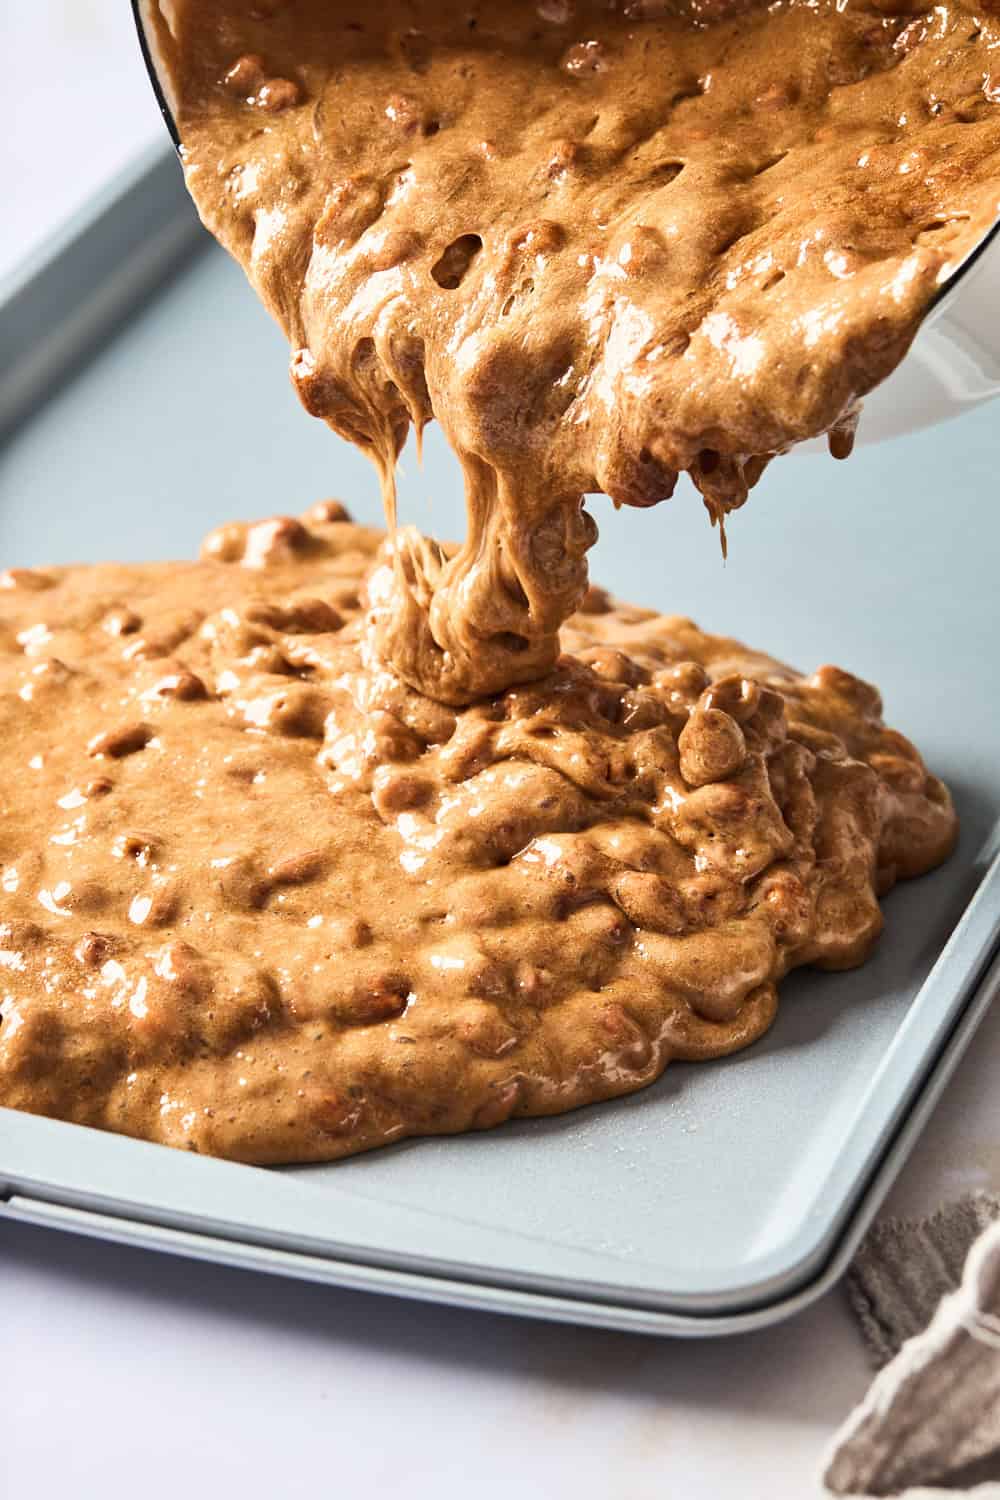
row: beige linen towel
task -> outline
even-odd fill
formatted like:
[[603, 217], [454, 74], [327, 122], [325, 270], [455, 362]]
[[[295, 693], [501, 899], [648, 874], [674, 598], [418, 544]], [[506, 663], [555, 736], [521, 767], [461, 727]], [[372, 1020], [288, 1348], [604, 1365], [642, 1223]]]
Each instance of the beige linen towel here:
[[980, 1194], [963, 1200], [923, 1222], [887, 1221], [870, 1232], [850, 1272], [847, 1290], [874, 1363], [884, 1366], [867, 1395], [834, 1439], [825, 1464], [824, 1481], [834, 1494], [872, 1496], [970, 1495], [979, 1500], [1000, 1500], [1000, 1460], [1000, 1201]]

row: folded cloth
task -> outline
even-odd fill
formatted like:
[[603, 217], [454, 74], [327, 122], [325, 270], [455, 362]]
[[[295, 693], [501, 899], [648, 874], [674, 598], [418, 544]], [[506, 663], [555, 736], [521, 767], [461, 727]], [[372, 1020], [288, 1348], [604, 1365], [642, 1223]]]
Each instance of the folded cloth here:
[[[859, 1496], [968, 1494], [982, 1500], [1000, 1500], [1000, 1459], [1000, 1201], [981, 1195], [966, 1199], [920, 1223], [889, 1221], [871, 1231], [849, 1275], [848, 1294], [874, 1362], [884, 1366], [865, 1398], [834, 1439], [824, 1465], [825, 1484], [834, 1494]], [[937, 1491], [907, 1487], [942, 1485]]]
[[926, 1329], [944, 1296], [958, 1288], [969, 1252], [984, 1230], [1000, 1215], [1000, 1199], [982, 1192], [959, 1199], [924, 1220], [891, 1219], [872, 1226], [846, 1277], [846, 1291], [874, 1365], [879, 1368], [897, 1355], [903, 1343]]

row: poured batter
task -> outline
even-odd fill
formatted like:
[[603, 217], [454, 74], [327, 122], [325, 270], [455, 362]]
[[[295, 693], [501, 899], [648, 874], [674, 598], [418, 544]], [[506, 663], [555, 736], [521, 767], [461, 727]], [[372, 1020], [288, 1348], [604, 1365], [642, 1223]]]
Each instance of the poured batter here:
[[252, 6], [180, 0], [161, 26], [190, 185], [206, 221], [235, 252], [292, 339], [292, 375], [307, 407], [369, 451], [381, 467], [392, 515], [392, 467], [409, 427], [438, 416], [466, 471], [470, 532], [461, 548], [353, 527], [338, 507], [214, 533], [201, 564], [10, 572], [0, 580], [0, 753], [5, 789], [0, 841], [0, 1102], [221, 1155], [262, 1162], [328, 1159], [413, 1134], [480, 1128], [628, 1092], [654, 1079], [670, 1059], [721, 1056], [757, 1038], [774, 1018], [777, 982], [792, 966], [859, 964], [882, 928], [877, 896], [944, 858], [956, 835], [951, 799], [903, 736], [883, 727], [877, 691], [831, 666], [808, 678], [686, 621], [613, 605], [586, 580], [587, 490], [640, 506], [663, 499], [686, 469], [720, 521], [779, 451], [821, 431], [846, 453], [861, 397], [899, 361], [945, 272], [995, 216], [1000, 195], [1000, 90], [991, 70], [997, 24], [946, 4], [924, 13], [816, 3], [667, 16], [659, 3], [388, 1], [370, 15], [349, 0], [259, 0]]
[[0, 737], [4, 775], [0, 912], [0, 1102], [211, 1153], [260, 1162], [325, 1160], [405, 1136], [493, 1126], [512, 1115], [552, 1113], [642, 1087], [673, 1058], [708, 1059], [753, 1042], [774, 1019], [777, 981], [793, 965], [852, 966], [863, 959], [882, 927], [877, 895], [946, 855], [956, 826], [947, 793], [905, 739], [882, 725], [877, 691], [831, 666], [805, 679], [733, 641], [702, 634], [691, 622], [612, 605], [596, 590], [563, 633], [568, 654], [546, 678], [456, 713], [366, 662], [359, 591], [382, 535], [344, 522], [338, 505], [305, 516], [224, 528], [208, 540], [203, 563], [7, 573], [0, 589]]
[[409, 426], [437, 417], [465, 469], [470, 524], [464, 547], [450, 560], [410, 530], [400, 535], [395, 586], [380, 603], [375, 646], [403, 679], [454, 704], [539, 676], [558, 656], [558, 627], [582, 597], [594, 525], [581, 508], [584, 493], [600, 489], [622, 504], [649, 505], [671, 494], [679, 470], [689, 471], [717, 517], [742, 502], [773, 453], [829, 430], [837, 453], [848, 451], [859, 399], [898, 364], [947, 269], [1000, 213], [1000, 24], [973, 4], [921, 7], [908, 0], [781, 0], [763, 8], [722, 0], [672, 15], [663, 0], [477, 0], [273, 0], [245, 8], [226, 0], [173, 0], [163, 32], [189, 185], [206, 223], [235, 254], [292, 341], [292, 376], [307, 408], [374, 453], [387, 476]]

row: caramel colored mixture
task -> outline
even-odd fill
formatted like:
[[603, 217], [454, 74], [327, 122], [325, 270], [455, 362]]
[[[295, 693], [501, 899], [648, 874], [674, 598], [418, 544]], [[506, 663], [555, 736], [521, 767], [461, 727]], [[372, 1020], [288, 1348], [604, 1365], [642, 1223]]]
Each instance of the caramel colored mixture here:
[[292, 341], [292, 376], [306, 408], [375, 455], [387, 480], [408, 430], [436, 416], [465, 469], [469, 522], [464, 546], [451, 558], [409, 529], [397, 535], [397, 569], [374, 618], [375, 649], [409, 684], [457, 705], [544, 674], [558, 657], [558, 627], [582, 599], [594, 524], [582, 508], [583, 494], [600, 489], [620, 504], [648, 506], [670, 495], [680, 470], [689, 472], [717, 518], [742, 502], [772, 455], [827, 431], [837, 454], [848, 452], [859, 400], [900, 361], [944, 276], [1000, 213], [1000, 24], [975, 3], [916, 4], [911, 0], [785, 0], [765, 6], [708, 0], [675, 14], [660, 0], [382, 0], [374, 7], [347, 0], [173, 0], [161, 29], [190, 189], [208, 226], [234, 253]]
[[[845, 455], [862, 396], [900, 360], [944, 276], [994, 218], [1000, 197], [999, 25], [951, 3], [926, 11], [829, 0], [672, 13], [653, 1], [388, 0], [367, 10], [346, 0], [164, 1], [160, 28], [190, 186], [207, 223], [234, 252], [292, 340], [292, 375], [306, 407], [373, 455], [386, 483], [390, 535], [353, 526], [334, 501], [304, 516], [221, 528], [196, 564], [10, 572], [0, 578], [0, 1103], [256, 1163], [330, 1159], [411, 1135], [490, 1127], [514, 1115], [550, 1114], [641, 1088], [675, 1058], [706, 1059], [746, 1046], [772, 1022], [778, 981], [794, 966], [859, 964], [881, 931], [880, 894], [945, 858], [956, 833], [950, 798], [905, 738], [883, 725], [877, 690], [831, 666], [808, 677], [684, 620], [617, 605], [587, 583], [585, 493], [602, 488], [620, 505], [655, 504], [688, 472], [720, 523], [778, 452], [821, 432]], [[450, 549], [395, 526], [391, 474], [408, 432], [439, 419], [466, 473], [469, 535]]]
[[0, 840], [0, 1103], [205, 1152], [258, 1162], [325, 1160], [412, 1135], [486, 1128], [515, 1115], [548, 1114], [629, 1092], [653, 1080], [670, 1060], [722, 1056], [758, 1038], [775, 1016], [777, 980], [793, 966], [851, 967], [864, 958], [883, 925], [876, 894], [942, 859], [955, 834], [949, 796], [904, 737], [883, 726], [877, 691], [833, 666], [806, 678], [733, 641], [704, 634], [689, 621], [615, 605], [596, 588], [563, 632], [568, 653], [544, 679], [457, 711], [415, 692], [366, 657], [362, 579], [392, 572], [378, 533], [349, 524], [335, 503], [304, 516], [222, 528], [207, 540], [202, 563], [21, 571], [0, 575], [0, 728], [5, 788]]

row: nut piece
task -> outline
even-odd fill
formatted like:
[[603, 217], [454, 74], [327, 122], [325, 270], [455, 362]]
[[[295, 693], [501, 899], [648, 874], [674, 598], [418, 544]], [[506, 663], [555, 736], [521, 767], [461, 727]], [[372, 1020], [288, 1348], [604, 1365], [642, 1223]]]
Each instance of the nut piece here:
[[187, 702], [205, 699], [208, 695], [205, 683], [197, 674], [184, 670], [166, 675], [160, 679], [145, 696], [149, 697]]
[[35, 569], [25, 568], [8, 568], [0, 571], [0, 589], [18, 589], [35, 592], [43, 591], [55, 587], [56, 580], [49, 575]]
[[299, 85], [292, 80], [281, 78], [272, 78], [261, 85], [254, 97], [254, 103], [256, 107], [269, 113], [276, 113], [295, 106], [301, 101], [302, 94]]
[[245, 546], [241, 561], [245, 568], [262, 568], [274, 563], [289, 561], [304, 554], [309, 548], [310, 536], [303, 524], [293, 517], [277, 516], [255, 523], [246, 530]]
[[327, 863], [327, 857], [323, 849], [315, 848], [287, 856], [271, 865], [267, 871], [268, 882], [273, 886], [304, 884], [318, 878], [324, 873]]
[[136, 722], [105, 731], [92, 738], [87, 747], [88, 756], [99, 757], [122, 758], [145, 748], [153, 737], [154, 731], [150, 726], [142, 722]]
[[734, 718], [718, 708], [704, 707], [699, 703], [681, 732], [678, 742], [681, 774], [689, 786], [699, 787], [733, 777], [744, 764], [747, 751], [746, 742], [741, 728]]
[[99, 969], [112, 953], [114, 945], [112, 938], [99, 932], [91, 931], [84, 934], [75, 947], [74, 953], [79, 962], [86, 967]]
[[330, 498], [319, 502], [313, 506], [307, 514], [307, 520], [317, 525], [350, 522], [352, 518], [347, 508], [340, 500]]

